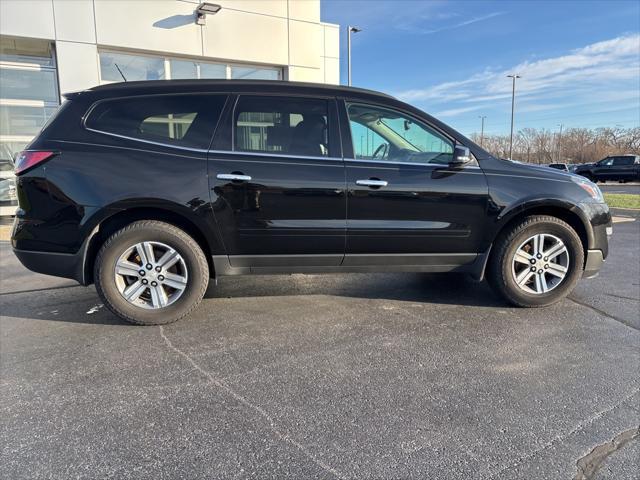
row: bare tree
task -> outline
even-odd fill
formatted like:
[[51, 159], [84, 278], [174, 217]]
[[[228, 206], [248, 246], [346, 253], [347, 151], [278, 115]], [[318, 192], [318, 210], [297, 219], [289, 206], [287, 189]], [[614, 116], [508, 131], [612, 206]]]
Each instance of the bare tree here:
[[[530, 163], [549, 163], [554, 161], [554, 156], [559, 151], [563, 153], [560, 161], [567, 163], [581, 163], [594, 162], [608, 155], [627, 154], [640, 154], [640, 127], [631, 128], [609, 127], [597, 128], [599, 129], [575, 128], [569, 128], [564, 131], [561, 137], [555, 135], [549, 130], [545, 129], [523, 128], [517, 134], [514, 140], [513, 159]], [[490, 135], [484, 134], [484, 148], [499, 157], [506, 158], [509, 151], [509, 135]], [[472, 134], [472, 139], [479, 142], [479, 134]]]

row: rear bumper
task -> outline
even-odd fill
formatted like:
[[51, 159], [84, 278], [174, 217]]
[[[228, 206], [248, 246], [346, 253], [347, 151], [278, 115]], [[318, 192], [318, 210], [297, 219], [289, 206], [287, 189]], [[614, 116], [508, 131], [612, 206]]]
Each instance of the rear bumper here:
[[18, 259], [25, 267], [33, 272], [77, 280], [79, 283], [84, 284], [84, 248], [77, 253], [72, 254], [22, 250], [16, 249], [12, 249]]
[[604, 256], [602, 250], [588, 250], [586, 255], [586, 259], [583, 274], [583, 278], [592, 278], [598, 275], [601, 268], [604, 263]]

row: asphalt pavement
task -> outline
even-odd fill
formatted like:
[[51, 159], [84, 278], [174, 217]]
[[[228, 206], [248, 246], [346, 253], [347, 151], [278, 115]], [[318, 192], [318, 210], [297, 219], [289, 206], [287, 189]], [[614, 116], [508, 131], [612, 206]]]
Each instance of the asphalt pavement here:
[[93, 288], [28, 273], [14, 259], [6, 242], [1, 242], [0, 345], [1, 384], [0, 471], [2, 478], [160, 478], [546, 479], [638, 479], [640, 406], [640, 220], [623, 210], [629, 221], [615, 223], [610, 256], [598, 278], [582, 281], [568, 300], [544, 309], [513, 309], [493, 295], [488, 287], [455, 275], [394, 274], [306, 275], [223, 278], [191, 318], [162, 328], [129, 326], [103, 309]]

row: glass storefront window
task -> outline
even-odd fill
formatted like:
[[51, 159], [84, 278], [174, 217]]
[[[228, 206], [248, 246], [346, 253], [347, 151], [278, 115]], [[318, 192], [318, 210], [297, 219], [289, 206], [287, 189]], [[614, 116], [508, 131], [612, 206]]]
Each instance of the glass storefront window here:
[[255, 67], [235, 66], [231, 66], [231, 79], [255, 79], [272, 80], [276, 80], [280, 79], [280, 71], [276, 69], [259, 68]]
[[183, 60], [179, 60], [172, 59], [170, 62], [170, 79], [190, 79], [197, 78], [198, 63], [193, 61]]
[[48, 70], [13, 68], [0, 67], [0, 98], [5, 99], [34, 100], [48, 102], [58, 102], [58, 94], [55, 70]]
[[130, 81], [145, 80], [156, 80], [165, 79], [165, 67], [163, 58], [107, 52], [100, 53], [100, 67], [101, 77], [103, 81], [112, 82]]
[[34, 39], [22, 38], [2, 37], [0, 40], [0, 63], [11, 63], [35, 65], [43, 67], [54, 67], [54, 58], [52, 52], [52, 46], [50, 42]]
[[26, 106], [6, 105], [0, 104], [0, 135], [5, 136], [35, 136], [41, 129], [47, 120], [55, 111], [57, 107], [35, 106]]
[[99, 53], [100, 59], [100, 69], [101, 79], [103, 83], [117, 82], [139, 80], [179, 79], [255, 79], [278, 80], [282, 78], [282, 69], [274, 67], [272, 68], [247, 65], [233, 65], [186, 59], [158, 57], [104, 51]]
[[17, 204], [13, 161], [17, 153], [24, 149], [38, 133], [48, 119], [56, 111], [59, 101], [56, 67], [53, 45], [50, 41], [43, 40], [7, 37], [3, 36], [0, 40], [0, 215], [13, 215]]
[[200, 63], [200, 78], [207, 79], [226, 79], [226, 72], [227, 68], [226, 65], [220, 64]]

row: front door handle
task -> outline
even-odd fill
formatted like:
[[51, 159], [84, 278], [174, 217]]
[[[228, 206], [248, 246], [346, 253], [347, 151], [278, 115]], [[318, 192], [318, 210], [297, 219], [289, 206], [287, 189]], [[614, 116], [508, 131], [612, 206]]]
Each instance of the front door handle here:
[[232, 174], [217, 174], [217, 179], [222, 180], [228, 180], [233, 181], [244, 182], [251, 181], [252, 177], [248, 175], [231, 173]]
[[375, 188], [386, 187], [388, 184], [388, 182], [384, 180], [374, 179], [363, 179], [361, 180], [356, 180], [356, 184], [360, 186], [365, 186]]

